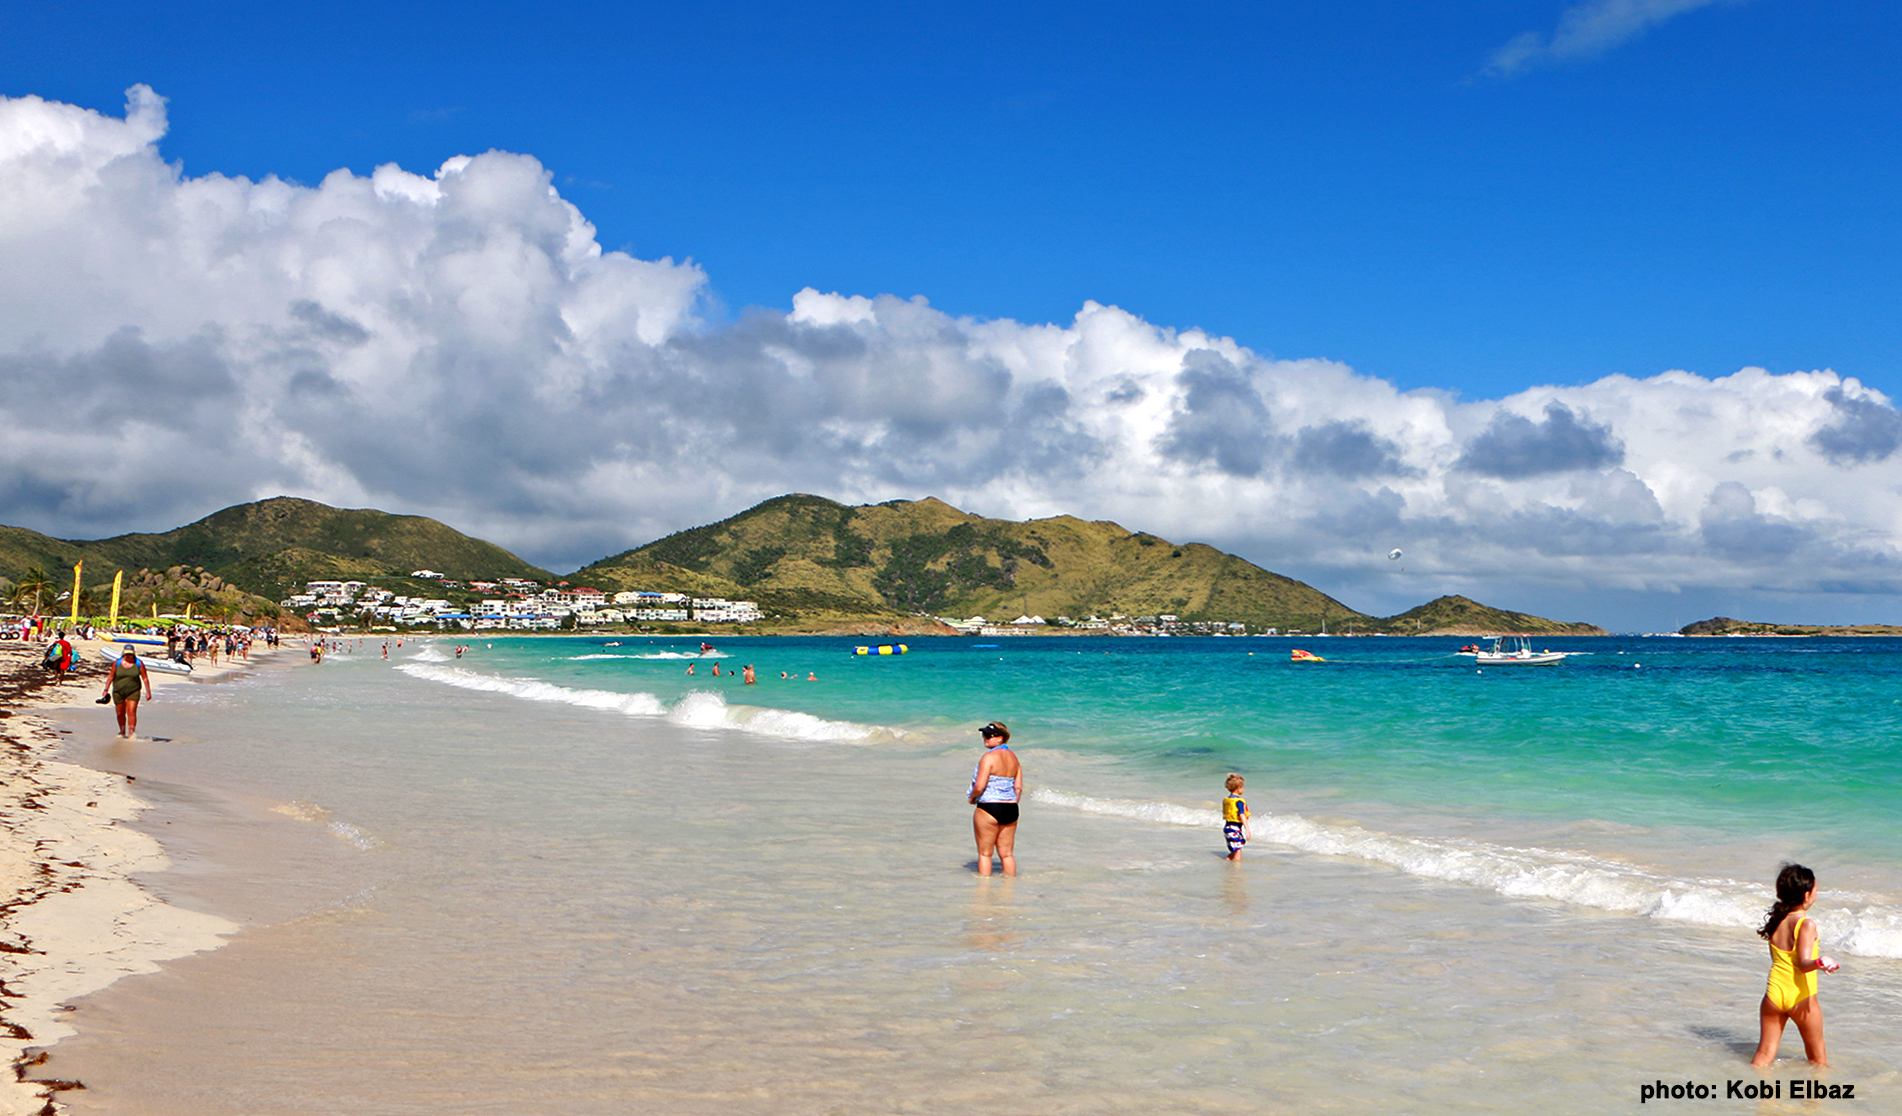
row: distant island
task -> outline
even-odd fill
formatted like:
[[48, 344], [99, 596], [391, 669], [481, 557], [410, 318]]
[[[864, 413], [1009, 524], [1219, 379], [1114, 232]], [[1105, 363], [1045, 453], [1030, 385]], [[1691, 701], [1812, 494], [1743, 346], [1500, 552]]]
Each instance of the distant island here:
[[81, 612], [102, 615], [114, 572], [126, 571], [121, 614], [142, 617], [196, 607], [195, 616], [332, 625], [467, 628], [701, 630], [712, 622], [759, 634], [919, 635], [979, 631], [991, 634], [1604, 635], [1595, 624], [1556, 621], [1448, 595], [1388, 618], [1365, 614], [1313, 587], [1201, 543], [1177, 543], [1111, 522], [1063, 516], [1021, 522], [980, 517], [933, 498], [852, 507], [818, 496], [795, 494], [769, 499], [734, 516], [607, 557], [562, 577], [432, 519], [281, 497], [235, 506], [173, 531], [89, 541], [61, 540], [22, 528], [0, 526], [0, 571], [17, 609], [27, 587], [48, 612], [53, 591], [70, 588], [74, 563], [84, 562]]
[[1814, 636], [1864, 637], [1871, 636], [1902, 636], [1902, 626], [1881, 624], [1837, 625], [1803, 625], [1745, 621], [1724, 617], [1717, 617], [1685, 625], [1679, 633], [1686, 636], [1782, 636], [1789, 637]]

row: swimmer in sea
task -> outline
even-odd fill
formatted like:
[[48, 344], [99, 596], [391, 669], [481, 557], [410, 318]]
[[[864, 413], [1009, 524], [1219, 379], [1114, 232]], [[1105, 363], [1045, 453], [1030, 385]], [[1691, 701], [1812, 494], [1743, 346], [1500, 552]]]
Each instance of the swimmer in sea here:
[[974, 805], [973, 823], [978, 855], [978, 875], [989, 877], [993, 874], [992, 855], [997, 854], [1004, 876], [1013, 877], [1017, 874], [1014, 853], [1014, 839], [1018, 821], [1023, 779], [1020, 762], [1008, 745], [1011, 733], [1003, 723], [993, 721], [978, 729], [986, 751], [974, 769], [967, 800]]
[[750, 664], [744, 666], [743, 671], [743, 680], [746, 685], [751, 685], [756, 683], [756, 679], [755, 668]]
[[1804, 1042], [1806, 1054], [1812, 1065], [1827, 1066], [1822, 1014], [1817, 995], [1816, 971], [1835, 973], [1840, 967], [1833, 958], [1819, 954], [1817, 926], [1806, 913], [1815, 900], [1817, 888], [1813, 871], [1798, 864], [1784, 864], [1776, 881], [1776, 900], [1758, 934], [1770, 943], [1771, 961], [1766, 993], [1760, 1004], [1761, 1039], [1751, 1065], [1760, 1067], [1770, 1065], [1775, 1059], [1786, 1023], [1795, 1022]]
[[688, 675], [695, 675], [695, 665], [691, 663], [687, 667], [685, 673]]

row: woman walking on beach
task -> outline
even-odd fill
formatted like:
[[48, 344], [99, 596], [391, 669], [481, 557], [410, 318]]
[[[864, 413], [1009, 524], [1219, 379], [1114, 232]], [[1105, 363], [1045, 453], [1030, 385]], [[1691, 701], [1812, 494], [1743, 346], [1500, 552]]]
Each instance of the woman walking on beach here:
[[131, 647], [126, 647], [119, 661], [115, 663], [102, 700], [110, 700], [114, 703], [120, 738], [133, 739], [136, 731], [138, 707], [141, 689], [148, 700], [152, 694], [151, 682], [145, 667]]
[[1014, 839], [1018, 821], [1022, 787], [1021, 763], [1008, 746], [1010, 733], [1003, 723], [992, 721], [979, 729], [986, 751], [974, 770], [967, 800], [975, 806], [973, 819], [980, 875], [989, 877], [993, 872], [992, 856], [994, 851], [1001, 862], [1003, 876], [1013, 877], [1017, 874], [1014, 856]]
[[1784, 864], [1776, 882], [1777, 898], [1758, 934], [1770, 943], [1771, 963], [1766, 994], [1760, 1004], [1761, 1039], [1752, 1064], [1761, 1068], [1774, 1062], [1786, 1023], [1794, 1021], [1803, 1039], [1808, 1060], [1814, 1065], [1827, 1066], [1821, 1007], [1817, 998], [1816, 971], [1835, 972], [1840, 967], [1832, 958], [1819, 955], [1816, 923], [1805, 914], [1814, 902], [1817, 888], [1813, 871], [1800, 865]]

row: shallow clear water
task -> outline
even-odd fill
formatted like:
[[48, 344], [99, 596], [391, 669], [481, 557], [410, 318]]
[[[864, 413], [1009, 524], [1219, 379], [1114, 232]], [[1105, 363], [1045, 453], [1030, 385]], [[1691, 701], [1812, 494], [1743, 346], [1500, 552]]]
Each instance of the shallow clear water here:
[[[693, 644], [581, 638], [482, 641], [457, 662], [446, 643], [359, 653], [216, 685], [171, 687], [143, 718], [164, 741], [113, 746], [89, 719], [70, 750], [80, 760], [132, 773], [179, 868], [144, 882], [173, 901], [245, 923], [233, 943], [88, 998], [51, 1067], [90, 1086], [71, 1098], [76, 1113], [955, 1111], [1596, 1111], [1635, 1104], [1641, 1081], [1747, 1078], [1766, 953], [1751, 933], [1779, 857], [1801, 857], [1823, 877], [1817, 916], [1846, 967], [1823, 984], [1835, 1077], [1902, 1106], [1897, 1011], [1902, 940], [1896, 680], [1902, 647], [1885, 641], [1566, 640], [1584, 654], [1557, 667], [1474, 670], [1448, 640], [1316, 640], [1328, 664], [1292, 665], [1281, 640], [914, 640], [906, 657], [860, 658], [841, 640], [722, 640], [719, 662], [757, 666], [760, 685], [683, 672]], [[983, 720], [1009, 721], [1030, 782], [1016, 881], [974, 879], [964, 790]], [[1229, 769], [1247, 774], [1257, 837], [1239, 866], [1221, 860], [1214, 806]], [[1792, 1030], [1778, 1074], [1794, 1075], [1801, 1046]]]

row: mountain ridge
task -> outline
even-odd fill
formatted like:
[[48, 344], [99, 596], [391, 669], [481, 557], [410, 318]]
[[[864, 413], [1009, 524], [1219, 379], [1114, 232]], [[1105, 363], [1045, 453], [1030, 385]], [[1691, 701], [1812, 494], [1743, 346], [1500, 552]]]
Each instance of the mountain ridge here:
[[1463, 597], [1442, 597], [1393, 617], [1372, 617], [1314, 587], [1201, 543], [1178, 543], [1110, 521], [1063, 515], [1023, 521], [994, 519], [963, 511], [935, 497], [850, 506], [816, 495], [794, 493], [768, 499], [724, 519], [684, 530], [595, 561], [562, 578], [497, 546], [426, 517], [350, 509], [284, 496], [229, 507], [169, 532], [125, 534], [92, 541], [60, 540], [24, 528], [0, 527], [0, 570], [15, 578], [37, 565], [55, 580], [83, 559], [97, 591], [104, 573], [117, 566], [129, 574], [126, 612], [194, 599], [263, 616], [310, 579], [369, 580], [419, 593], [434, 582], [403, 586], [412, 570], [427, 568], [459, 580], [521, 577], [544, 583], [569, 582], [612, 590], [644, 589], [756, 600], [769, 615], [769, 630], [943, 632], [931, 617], [981, 615], [1000, 623], [1018, 616], [1176, 617], [1182, 622], [1244, 623], [1252, 631], [1412, 634], [1601, 634], [1603, 629], [1494, 608]]
[[1373, 617], [1303, 583], [1201, 543], [1180, 544], [1106, 520], [1089, 521], [1066, 515], [1023, 521], [991, 519], [960, 510], [934, 497], [852, 506], [809, 494], [787, 494], [707, 525], [690, 528], [586, 565], [568, 577], [601, 582], [603, 588], [681, 588], [690, 583], [720, 587], [722, 596], [741, 592], [772, 612], [849, 611], [853, 604], [881, 616], [982, 615], [996, 622], [1021, 614], [1045, 616], [1177, 616], [1183, 621], [1243, 622], [1253, 629], [1360, 631], [1399, 634], [1476, 634], [1478, 630], [1551, 634], [1602, 634], [1602, 629], [1492, 608], [1463, 598], [1444, 598], [1391, 618]]

